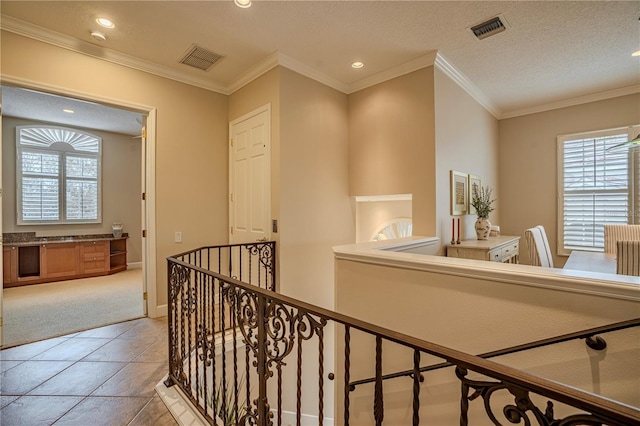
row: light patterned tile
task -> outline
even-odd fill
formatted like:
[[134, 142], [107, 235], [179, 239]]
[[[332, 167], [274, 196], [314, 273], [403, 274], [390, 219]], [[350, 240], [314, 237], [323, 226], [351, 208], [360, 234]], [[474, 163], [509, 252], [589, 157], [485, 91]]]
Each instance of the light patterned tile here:
[[93, 396], [145, 396], [150, 398], [155, 395], [155, 386], [167, 373], [167, 366], [163, 363], [130, 363], [108, 380], [91, 394]]
[[172, 426], [178, 424], [166, 406], [158, 396], [156, 395], [143, 409], [128, 426], [146, 426], [150, 425], [157, 426]]
[[60, 344], [68, 340], [65, 336], [60, 338], [55, 338], [18, 346], [6, 349], [0, 350], [0, 360], [4, 361], [7, 360], [29, 360], [35, 356]]
[[126, 322], [118, 323], [85, 331], [77, 334], [76, 337], [79, 338], [85, 338], [89, 337], [96, 338], [115, 338], [135, 326], [136, 322], [134, 321], [128, 321]]
[[59, 397], [24, 396], [15, 400], [0, 411], [0, 424], [9, 426], [13, 425], [18, 426], [33, 426], [50, 425], [81, 401], [83, 397]]
[[31, 395], [65, 395], [84, 396], [88, 395], [124, 367], [126, 363], [96, 362], [77, 362], [68, 368], [28, 393]]
[[108, 343], [110, 339], [88, 338], [79, 339], [73, 338], [65, 341], [48, 350], [47, 350], [32, 358], [32, 360], [58, 360], [77, 361], [85, 357], [92, 352]]
[[133, 360], [135, 362], [163, 362], [168, 364], [168, 343], [167, 339], [160, 339], [155, 342], [151, 345], [142, 353]]
[[113, 339], [106, 344], [83, 359], [83, 361], [93, 361], [130, 362], [149, 348], [157, 340], [140, 340], [118, 339]]
[[56, 426], [103, 426], [128, 425], [142, 408], [147, 404], [150, 399], [149, 397], [88, 397], [71, 410], [56, 422]]
[[23, 395], [40, 385], [63, 370], [69, 367], [73, 363], [66, 361], [25, 361], [19, 365], [3, 373], [0, 379], [0, 393], [3, 395]]

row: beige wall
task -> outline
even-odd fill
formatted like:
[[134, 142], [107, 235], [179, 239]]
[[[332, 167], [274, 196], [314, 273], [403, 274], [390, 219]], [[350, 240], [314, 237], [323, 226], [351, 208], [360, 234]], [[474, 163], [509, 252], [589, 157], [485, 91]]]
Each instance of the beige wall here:
[[[156, 265], [157, 289], [156, 306], [166, 305], [166, 256], [193, 248], [227, 241], [228, 152], [227, 148], [228, 124], [227, 97], [222, 95], [101, 60], [3, 31], [1, 42], [3, 76], [35, 84], [112, 100], [114, 104], [133, 104], [157, 108], [156, 173]], [[174, 231], [183, 232], [183, 243], [174, 243]]]
[[[447, 347], [471, 354], [487, 352], [635, 318], [638, 313], [638, 301], [565, 291], [562, 284], [542, 286], [528, 285], [528, 273], [524, 271], [512, 281], [493, 279], [490, 275], [483, 278], [470, 269], [439, 273], [436, 266], [424, 265], [430, 272], [337, 259], [336, 264], [336, 310], [343, 314]], [[596, 352], [587, 348], [583, 339], [508, 356], [493, 360], [558, 382], [600, 394], [623, 403], [636, 405], [640, 394], [637, 384], [640, 376], [639, 349], [640, 330], [636, 328], [605, 335], [608, 345], [606, 352]], [[452, 368], [426, 373], [421, 388], [421, 424], [452, 425], [459, 421], [460, 387]], [[396, 425], [411, 425], [411, 379], [407, 377], [385, 381], [385, 423]], [[374, 377], [375, 367], [374, 339], [354, 330], [351, 335], [351, 380]], [[351, 425], [372, 425], [373, 384], [358, 386], [350, 395]], [[384, 343], [383, 374], [412, 369], [413, 352]], [[472, 424], [491, 425], [483, 411], [480, 397], [470, 403], [473, 414], [469, 416]], [[341, 328], [336, 330], [336, 359], [342, 359], [344, 352]], [[343, 362], [336, 362], [336, 389], [342, 389]], [[337, 392], [336, 419], [341, 418], [343, 392]], [[434, 364], [443, 360], [424, 355], [421, 360], [422, 366]]]
[[331, 309], [334, 303], [333, 286], [333, 257], [332, 246], [353, 242], [355, 238], [355, 229], [348, 188], [347, 96], [290, 70], [281, 68], [281, 152], [280, 161], [281, 261], [279, 270], [283, 293], [293, 297]]
[[415, 235], [436, 235], [436, 172], [434, 106], [434, 67], [428, 67], [379, 84], [349, 95], [349, 156], [350, 192], [352, 196], [371, 195], [412, 194], [412, 205], [413, 231]]
[[112, 234], [112, 223], [122, 223], [124, 232], [129, 233], [130, 237], [127, 243], [127, 262], [138, 262], [142, 261], [141, 244], [141, 206], [140, 202], [141, 184], [141, 141], [128, 135], [86, 129], [86, 131], [102, 138], [102, 223], [94, 224], [62, 225], [39, 225], [18, 226], [16, 218], [16, 165], [14, 160], [16, 156], [16, 127], [24, 125], [50, 125], [52, 124], [3, 116], [2, 121], [2, 157], [8, 161], [3, 165], [2, 185], [3, 191], [2, 204], [3, 216], [2, 233], [23, 232], [35, 232], [40, 236], [81, 235], [88, 234]]
[[[496, 199], [495, 210], [489, 217], [492, 224], [501, 225], [501, 199], [498, 175], [498, 121], [465, 91], [437, 68], [435, 74], [435, 111], [436, 157], [437, 211], [436, 236], [441, 237], [441, 242], [444, 246], [451, 241], [450, 178], [450, 170], [481, 176], [482, 186], [489, 185], [493, 188]], [[474, 227], [475, 215], [459, 216], [461, 224], [461, 239], [476, 238]], [[501, 226], [501, 233], [507, 234]]]
[[[499, 124], [500, 146], [499, 168], [500, 184], [499, 196], [503, 201], [501, 208], [501, 231], [506, 234], [523, 236], [526, 229], [540, 224], [544, 226], [554, 255], [554, 263], [556, 267], [562, 267], [567, 258], [557, 256], [557, 136], [559, 135], [635, 125], [640, 123], [640, 93], [626, 96], [502, 120]], [[521, 249], [521, 262], [530, 264], [524, 243]]]

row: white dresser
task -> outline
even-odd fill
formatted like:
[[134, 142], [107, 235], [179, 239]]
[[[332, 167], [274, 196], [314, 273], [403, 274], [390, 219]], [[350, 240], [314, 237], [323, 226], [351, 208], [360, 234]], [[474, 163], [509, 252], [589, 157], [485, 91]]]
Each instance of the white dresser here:
[[495, 237], [491, 237], [487, 240], [480, 240], [474, 239], [464, 240], [459, 244], [451, 244], [447, 245], [447, 257], [452, 257], [510, 263], [519, 263], [519, 236], [510, 236], [502, 235]]

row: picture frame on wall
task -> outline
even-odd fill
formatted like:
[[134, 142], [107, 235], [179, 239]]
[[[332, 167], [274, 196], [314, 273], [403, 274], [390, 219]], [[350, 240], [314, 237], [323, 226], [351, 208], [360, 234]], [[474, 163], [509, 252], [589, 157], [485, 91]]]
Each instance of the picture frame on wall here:
[[450, 190], [451, 196], [451, 215], [463, 215], [467, 213], [469, 201], [468, 192], [468, 174], [452, 170], [450, 172], [450, 182], [451, 186]]
[[475, 175], [469, 174], [468, 177], [468, 213], [472, 215], [476, 214], [475, 208], [470, 204], [473, 199], [474, 189], [479, 191], [481, 186], [481, 178]]

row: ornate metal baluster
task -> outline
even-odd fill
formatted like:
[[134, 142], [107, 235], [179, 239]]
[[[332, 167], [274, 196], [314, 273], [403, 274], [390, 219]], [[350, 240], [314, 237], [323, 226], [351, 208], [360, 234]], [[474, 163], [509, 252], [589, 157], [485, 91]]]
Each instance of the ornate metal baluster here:
[[267, 364], [267, 318], [266, 314], [267, 302], [266, 297], [262, 295], [257, 295], [257, 313], [258, 317], [257, 326], [257, 364], [259, 385], [257, 407], [259, 424], [266, 425], [268, 421], [267, 390], [267, 381], [268, 377]]
[[296, 426], [300, 426], [301, 422], [302, 390], [302, 343], [303, 339], [299, 338], [297, 342], [297, 361], [296, 384]]
[[320, 327], [317, 331], [319, 344], [319, 415], [318, 413], [319, 421], [319, 425], [323, 425], [324, 394], [323, 386], [324, 382], [324, 350], [323, 333], [323, 329]]
[[[234, 416], [235, 424], [238, 424], [239, 418], [239, 394], [238, 371], [237, 341], [237, 328], [236, 317], [233, 313], [233, 303], [230, 299], [229, 304], [230, 320], [232, 324], [233, 348], [233, 375], [234, 403]], [[227, 295], [231, 297], [232, 292], [230, 291]]]
[[345, 325], [345, 362], [344, 385], [344, 425], [349, 426], [350, 408], [350, 390], [351, 392], [350, 383], [350, 325]]
[[382, 374], [382, 340], [380, 336], [376, 336], [376, 361], [375, 374], [376, 378], [375, 382], [374, 405], [374, 416], [376, 421], [376, 425], [378, 426], [382, 425], [383, 417], [384, 419], [383, 397]]
[[414, 351], [413, 386], [413, 425], [415, 426], [419, 425], [419, 416], [420, 402], [419, 398], [420, 388], [420, 351], [416, 349]]

